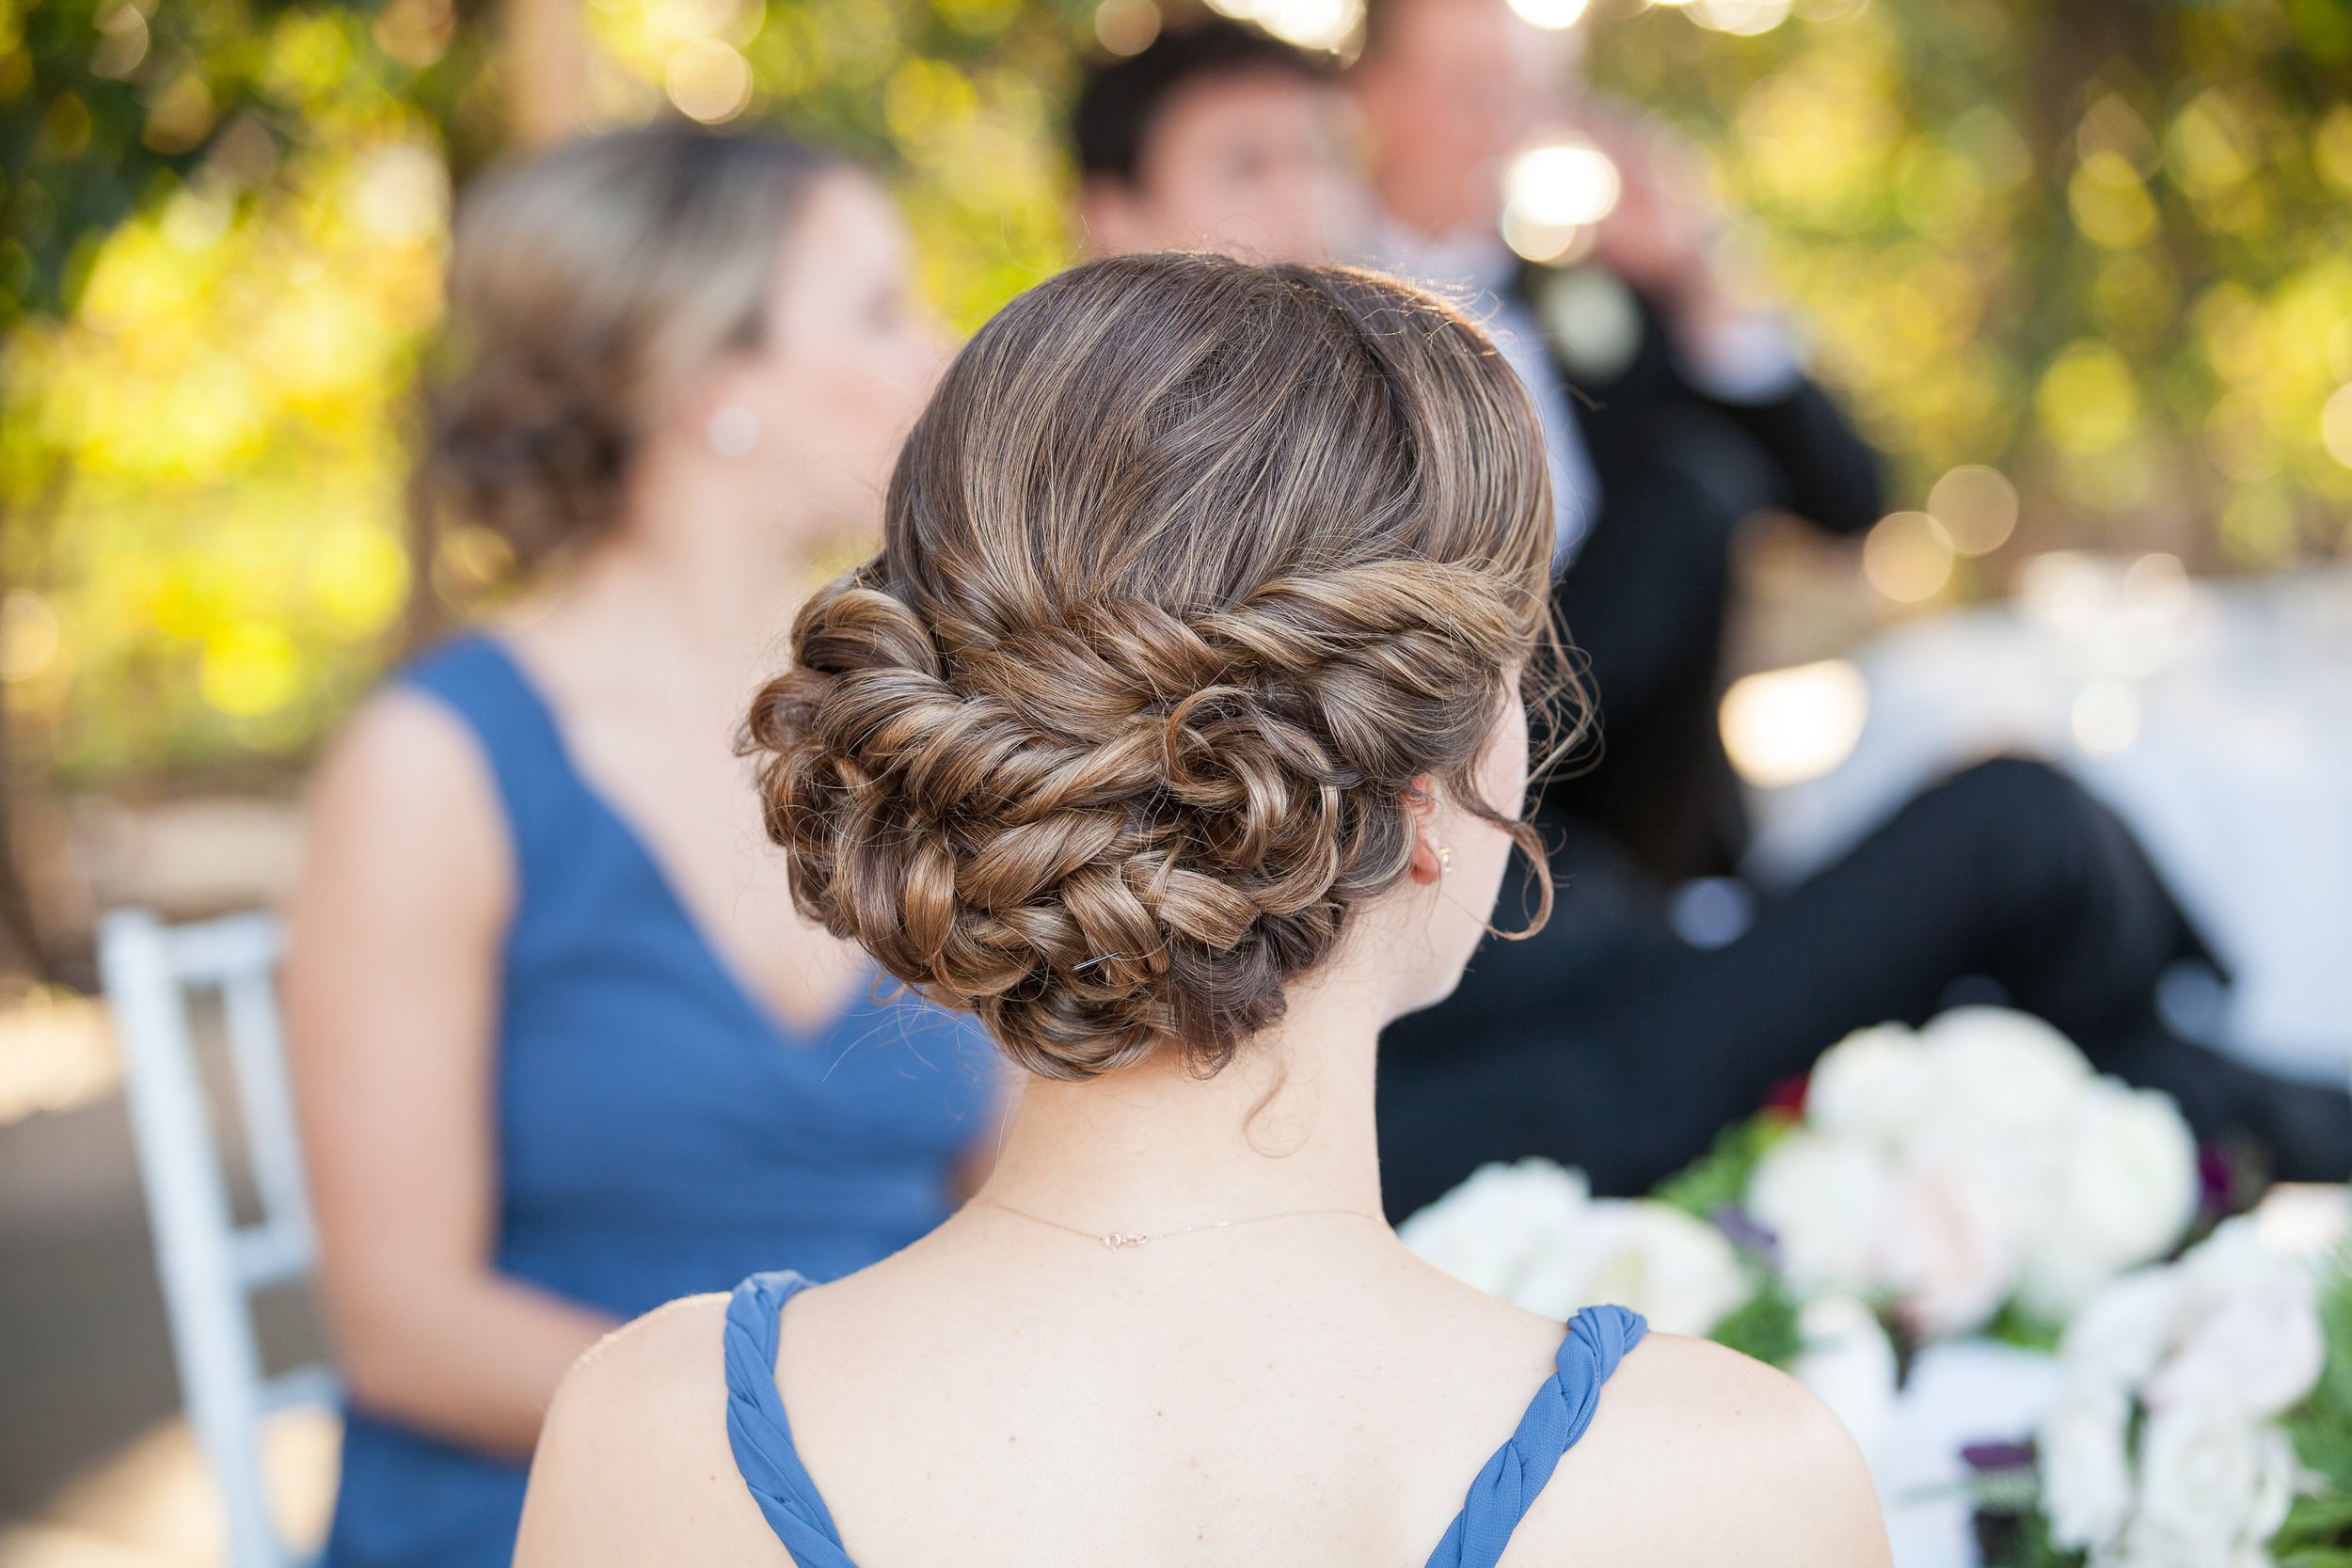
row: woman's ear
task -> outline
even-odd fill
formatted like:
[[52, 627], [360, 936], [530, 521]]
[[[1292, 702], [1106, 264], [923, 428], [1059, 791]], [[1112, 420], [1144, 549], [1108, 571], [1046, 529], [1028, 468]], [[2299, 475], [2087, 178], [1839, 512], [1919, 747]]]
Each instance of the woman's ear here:
[[1442, 879], [1452, 860], [1452, 848], [1438, 844], [1433, 835], [1436, 819], [1435, 782], [1426, 774], [1416, 776], [1406, 790], [1406, 802], [1413, 823], [1414, 840], [1406, 869], [1408, 879], [1419, 886], [1434, 886]]

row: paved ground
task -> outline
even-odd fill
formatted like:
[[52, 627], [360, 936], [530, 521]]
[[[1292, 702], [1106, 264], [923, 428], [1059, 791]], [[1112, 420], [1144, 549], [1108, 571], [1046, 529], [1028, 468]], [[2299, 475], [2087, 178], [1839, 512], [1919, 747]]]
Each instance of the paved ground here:
[[[167, 1424], [179, 1402], [164, 1310], [157, 1285], [128, 1125], [119, 1094], [85, 1105], [0, 1123], [0, 1537], [10, 1524], [68, 1516], [76, 1527], [106, 1528], [111, 1521], [85, 1517], [92, 1511], [119, 1513], [124, 1534], [139, 1535], [160, 1526], [131, 1514], [147, 1511], [158, 1493], [183, 1493], [192, 1452]], [[307, 1301], [288, 1298], [264, 1304], [264, 1351], [273, 1366], [317, 1358], [322, 1348]], [[63, 1550], [40, 1560], [76, 1561]], [[20, 1538], [18, 1558], [34, 1560]], [[10, 1560], [1, 1540], [0, 1563]]]

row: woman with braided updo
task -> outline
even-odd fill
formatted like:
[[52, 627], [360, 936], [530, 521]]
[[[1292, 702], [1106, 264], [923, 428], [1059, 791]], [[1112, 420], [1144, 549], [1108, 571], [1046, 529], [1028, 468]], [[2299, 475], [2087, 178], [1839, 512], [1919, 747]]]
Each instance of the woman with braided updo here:
[[958, 356], [897, 464], [881, 556], [812, 598], [750, 721], [767, 816], [802, 908], [931, 1001], [974, 1012], [1029, 1081], [992, 1176], [974, 1201], [920, 1243], [830, 1285], [775, 1273], [657, 1312], [584, 1356], [563, 1385], [539, 1451], [516, 1562], [526, 1568], [691, 1562], [832, 1568], [1403, 1564], [1880, 1565], [1888, 1553], [1867, 1479], [1836, 1418], [1777, 1373], [1603, 1307], [1549, 1323], [1476, 1292], [1412, 1258], [1382, 1221], [1373, 1082], [1381, 1025], [1448, 992], [1483, 932], [1523, 824], [1531, 701], [1544, 691], [1550, 514], [1539, 430], [1510, 370], [1463, 318], [1405, 285], [1360, 272], [1160, 255], [1090, 262], [1016, 299]]
[[988, 1149], [999, 1065], [976, 1025], [877, 984], [870, 958], [796, 912], [781, 864], [756, 854], [761, 823], [736, 736], [779, 639], [848, 536], [869, 542], [887, 466], [944, 357], [910, 298], [908, 240], [888, 197], [854, 166], [770, 135], [722, 135], [679, 124], [596, 136], [486, 180], [460, 211], [452, 266], [449, 343], [430, 378], [417, 499], [442, 559], [513, 558], [516, 595], [481, 626], [430, 650], [361, 708], [325, 763], [315, 791], [310, 856], [293, 908], [286, 1002], [322, 1249], [322, 1294], [349, 1398], [331, 1568], [487, 1568], [511, 1562], [529, 1455], [562, 1370], [610, 1327], [668, 1300], [782, 1263], [829, 1278], [889, 1255], [946, 1217]]

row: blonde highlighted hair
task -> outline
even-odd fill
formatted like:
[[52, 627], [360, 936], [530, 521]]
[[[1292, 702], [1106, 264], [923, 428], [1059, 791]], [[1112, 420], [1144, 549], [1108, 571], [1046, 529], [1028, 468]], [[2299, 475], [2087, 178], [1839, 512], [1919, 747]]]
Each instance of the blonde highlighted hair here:
[[521, 573], [596, 539], [617, 520], [627, 475], [648, 432], [693, 375], [728, 351], [759, 348], [787, 232], [821, 179], [855, 167], [839, 157], [773, 135], [729, 133], [668, 122], [587, 137], [485, 177], [460, 208], [450, 270], [448, 319], [437, 364], [424, 384], [425, 435], [411, 493], [422, 562], [451, 526], [481, 527], [501, 540]]

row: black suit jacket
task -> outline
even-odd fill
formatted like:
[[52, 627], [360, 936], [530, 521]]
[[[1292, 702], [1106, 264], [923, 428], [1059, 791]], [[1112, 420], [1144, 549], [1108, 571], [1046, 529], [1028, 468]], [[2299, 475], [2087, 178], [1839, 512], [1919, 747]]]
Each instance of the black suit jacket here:
[[[1524, 1077], [1522, 1052], [1537, 1041], [1579, 1064], [1567, 1074], [1594, 1115], [1581, 1120], [1575, 1158], [1620, 1181], [1633, 1169], [1656, 1179], [1657, 1107], [1629, 1101], [1622, 1083], [1578, 1053], [1616, 1038], [1580, 1034], [1645, 988], [1674, 983], [1682, 945], [1669, 926], [1667, 895], [1675, 879], [1729, 869], [1745, 842], [1744, 814], [1716, 725], [1733, 534], [1741, 520], [1766, 508], [1788, 511], [1841, 534], [1866, 530], [1881, 515], [1877, 456], [1809, 381], [1765, 404], [1735, 404], [1706, 396], [1680, 371], [1658, 313], [1627, 294], [1614, 365], [1597, 374], [1586, 344], [1554, 338], [1554, 358], [1567, 383], [1600, 493], [1585, 539], [1555, 592], [1570, 639], [1585, 658], [1603, 723], [1601, 754], [1586, 770], [1550, 783], [1540, 809], [1558, 897], [1550, 924], [1532, 942], [1485, 943], [1453, 997], [1391, 1025], [1382, 1040], [1381, 1139], [1392, 1212], [1408, 1212], [1507, 1145], [1524, 1153], [1551, 1146], [1519, 1124], [1553, 1126], [1559, 1072]], [[1573, 314], [1547, 309], [1548, 269], [1529, 269], [1517, 283], [1538, 320]], [[1737, 1039], [1677, 1041], [1694, 1072]], [[1514, 876], [1495, 918], [1505, 929], [1518, 925], [1524, 892]]]
[[1768, 509], [1794, 515], [1836, 534], [1860, 533], [1882, 515], [1879, 459], [1826, 395], [1807, 379], [1765, 404], [1730, 403], [1707, 394], [1684, 373], [1661, 315], [1644, 300], [1625, 293], [1634, 338], [1597, 371], [1587, 346], [1573, 341], [1574, 315], [1551, 307], [1554, 290], [1594, 291], [1594, 277], [1531, 265], [1518, 275], [1514, 289], [1551, 332], [1552, 359], [1567, 388], [1598, 483], [1598, 505], [1581, 548], [1557, 586], [1557, 602], [1599, 705], [1601, 750], [1597, 763], [1547, 790], [1546, 811], [1595, 825], [1652, 872], [1669, 879], [1729, 871], [1746, 844], [1745, 817], [1716, 724], [1734, 532], [1743, 520]]

